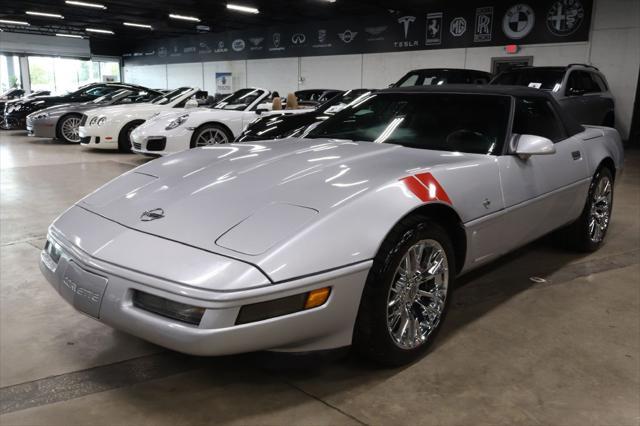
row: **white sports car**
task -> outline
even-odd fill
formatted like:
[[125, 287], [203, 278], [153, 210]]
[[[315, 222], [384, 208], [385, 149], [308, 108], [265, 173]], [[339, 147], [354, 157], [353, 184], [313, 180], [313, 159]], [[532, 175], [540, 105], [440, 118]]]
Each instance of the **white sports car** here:
[[80, 142], [82, 146], [103, 149], [117, 149], [123, 152], [127, 152], [131, 150], [130, 134], [135, 128], [149, 119], [159, 114], [177, 109], [182, 111], [186, 108], [192, 108], [197, 106], [197, 101], [187, 102], [203, 93], [199, 88], [189, 87], [182, 87], [157, 98], [148, 103], [133, 105], [121, 105], [98, 108], [85, 112], [79, 127]]
[[273, 111], [271, 101], [271, 91], [259, 88], [246, 88], [237, 91], [210, 108], [200, 108], [187, 111], [173, 111], [169, 113], [160, 115], [138, 127], [131, 134], [131, 139], [134, 152], [147, 155], [166, 155], [181, 151], [186, 149], [215, 144], [223, 144], [233, 142], [243, 131], [247, 126], [261, 116], [281, 114], [296, 114], [310, 111], [310, 109], [301, 109]]

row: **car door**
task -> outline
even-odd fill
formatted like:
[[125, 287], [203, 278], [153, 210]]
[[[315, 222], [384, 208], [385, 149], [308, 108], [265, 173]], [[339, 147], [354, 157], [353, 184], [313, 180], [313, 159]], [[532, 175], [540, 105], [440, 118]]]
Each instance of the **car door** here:
[[[507, 154], [498, 158], [505, 209], [504, 224], [505, 235], [509, 235], [509, 246], [516, 247], [533, 240], [575, 219], [582, 210], [588, 186], [588, 168], [582, 146], [582, 140], [579, 135], [569, 137], [553, 103], [543, 97], [516, 98], [511, 139]], [[556, 152], [549, 155], [532, 155], [527, 158], [516, 155], [518, 135], [527, 134], [540, 136], [550, 139], [554, 144]]]

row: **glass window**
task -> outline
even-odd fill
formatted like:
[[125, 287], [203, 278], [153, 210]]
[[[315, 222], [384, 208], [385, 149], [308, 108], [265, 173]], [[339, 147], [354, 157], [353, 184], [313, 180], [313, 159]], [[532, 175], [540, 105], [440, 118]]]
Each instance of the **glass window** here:
[[566, 135], [563, 127], [548, 101], [540, 98], [519, 98], [516, 102], [516, 106], [513, 127], [513, 133], [520, 134], [527, 134], [545, 137], [555, 142], [565, 139]]
[[397, 144], [413, 148], [486, 154], [500, 154], [504, 142], [510, 113], [511, 98], [507, 96], [438, 93], [390, 94], [374, 94], [346, 108], [312, 130], [307, 136], [313, 138], [331, 138]]
[[604, 80], [601, 75], [595, 73], [591, 73], [591, 76], [597, 86], [599, 87], [600, 91], [606, 91], [609, 89], [608, 88]]
[[398, 87], [403, 87], [414, 86], [418, 84], [417, 82], [420, 75], [416, 74], [410, 74], [399, 81], [395, 86]]
[[153, 104], [163, 105], [171, 103], [181, 96], [186, 92], [187, 92], [193, 89], [189, 87], [181, 87], [153, 100]]
[[565, 71], [564, 69], [534, 68], [523, 68], [521, 69], [513, 69], [500, 74], [490, 83], [498, 85], [507, 85], [526, 86], [539, 89], [557, 91], [560, 87]]
[[587, 93], [591, 93], [600, 92], [601, 90], [597, 83], [592, 77], [592, 73], [584, 71], [572, 71], [569, 76], [568, 81], [566, 94], [570, 96], [571, 95], [581, 95]]
[[0, 55], [0, 93], [3, 93], [10, 89], [22, 87], [22, 82], [20, 70], [19, 57], [14, 55]]
[[243, 110], [247, 108], [252, 104], [260, 97], [266, 93], [262, 90], [254, 89], [242, 89], [235, 92], [231, 95], [225, 98], [220, 102], [214, 105], [214, 109], [237, 110]]
[[104, 82], [102, 81], [115, 82], [120, 81], [119, 61], [107, 62], [98, 62], [66, 58], [37, 56], [28, 56], [29, 70], [32, 90], [48, 90], [54, 93], [62, 93], [74, 91], [80, 86], [91, 83]]

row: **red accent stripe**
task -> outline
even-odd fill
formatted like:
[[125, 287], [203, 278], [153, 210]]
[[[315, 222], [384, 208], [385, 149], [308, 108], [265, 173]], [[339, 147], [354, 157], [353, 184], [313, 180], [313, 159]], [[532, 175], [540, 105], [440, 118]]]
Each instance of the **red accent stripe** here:
[[438, 200], [451, 205], [452, 203], [446, 192], [435, 178], [430, 173], [426, 172], [401, 179], [410, 191], [423, 202]]

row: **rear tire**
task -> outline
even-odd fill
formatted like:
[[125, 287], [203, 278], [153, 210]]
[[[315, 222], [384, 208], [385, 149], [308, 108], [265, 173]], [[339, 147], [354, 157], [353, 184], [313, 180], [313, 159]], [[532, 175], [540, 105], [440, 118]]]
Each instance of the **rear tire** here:
[[118, 137], [118, 152], [128, 153], [132, 152], [131, 134], [134, 129], [144, 123], [144, 121], [134, 121], [125, 125], [121, 130]]
[[233, 135], [222, 125], [212, 123], [210, 124], [204, 124], [194, 131], [190, 143], [190, 148], [193, 148], [221, 144], [227, 144], [234, 141]]
[[65, 116], [64, 116], [59, 120], [57, 124], [56, 133], [60, 139], [67, 143], [73, 143], [80, 144], [79, 127], [80, 123], [82, 119], [82, 116], [78, 114], [70, 114]]
[[590, 185], [586, 202], [580, 217], [569, 226], [560, 231], [559, 236], [570, 249], [583, 252], [592, 252], [597, 250], [601, 246], [604, 239], [610, 223], [613, 205], [614, 186], [613, 175], [609, 168], [605, 167], [601, 167], [596, 172]]
[[450, 293], [455, 281], [455, 260], [452, 242], [446, 231], [438, 224], [423, 217], [413, 217], [404, 220], [394, 228], [386, 238], [375, 258], [364, 289], [354, 331], [353, 343], [356, 350], [368, 358], [386, 366], [400, 366], [414, 361], [426, 353], [435, 338], [446, 315]]

